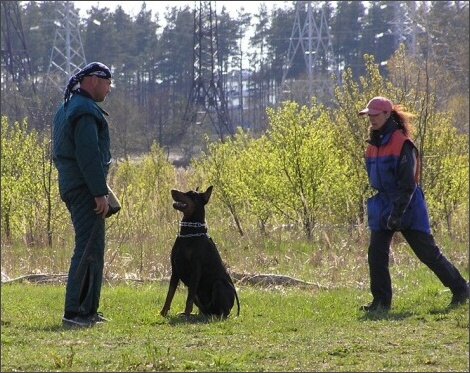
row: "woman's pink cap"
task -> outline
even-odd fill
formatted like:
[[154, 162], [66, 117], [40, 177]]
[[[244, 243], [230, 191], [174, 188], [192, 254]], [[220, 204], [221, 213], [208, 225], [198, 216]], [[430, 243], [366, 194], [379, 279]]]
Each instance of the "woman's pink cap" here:
[[378, 96], [373, 98], [368, 102], [367, 107], [358, 113], [360, 115], [364, 115], [368, 114], [373, 115], [379, 114], [381, 112], [391, 112], [392, 110], [392, 106], [393, 106], [391, 101], [384, 97], [383, 97]]

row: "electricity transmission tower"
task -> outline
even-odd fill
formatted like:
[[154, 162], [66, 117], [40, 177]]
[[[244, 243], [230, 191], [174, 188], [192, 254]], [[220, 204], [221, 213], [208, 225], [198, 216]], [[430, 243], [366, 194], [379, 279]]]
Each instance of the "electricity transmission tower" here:
[[81, 39], [79, 28], [79, 17], [77, 13], [73, 11], [70, 0], [65, 2], [57, 2], [57, 17], [54, 23], [56, 26], [55, 36], [45, 83], [45, 87], [52, 84], [62, 90], [67, 83], [70, 76], [81, 68], [87, 64]]
[[215, 5], [212, 7], [211, 1], [195, 1], [194, 20], [193, 62], [192, 83], [184, 115], [184, 130], [196, 124], [203, 124], [208, 121], [210, 122], [220, 139], [223, 140], [226, 135], [233, 135], [233, 131], [230, 116], [229, 116], [222, 72], [222, 62], [219, 55], [218, 44], [217, 19]]
[[[328, 101], [332, 96], [332, 89], [331, 74], [337, 71], [329, 29], [328, 23], [326, 17], [324, 7], [317, 7], [315, 13], [312, 5], [312, 1], [297, 1], [295, 5], [295, 15], [286, 62], [283, 67], [283, 73], [280, 96], [281, 100], [286, 99], [294, 99], [297, 101], [303, 101], [310, 105], [313, 95], [320, 101]], [[301, 53], [307, 70], [307, 80], [296, 77], [295, 81], [289, 81], [288, 76], [295, 58], [298, 57], [298, 53]], [[305, 19], [302, 26], [302, 19]], [[299, 93], [303, 97], [298, 97]]]
[[[3, 42], [1, 47], [2, 65], [2, 70], [4, 67], [8, 74], [2, 74], [2, 80], [8, 81], [10, 79], [17, 84], [20, 91], [23, 89], [23, 84], [29, 81], [32, 76], [31, 63], [26, 44], [20, 15], [19, 2], [15, 1], [1, 1], [1, 29]], [[35, 94], [36, 91], [34, 81], [31, 86]]]
[[394, 16], [392, 22], [392, 34], [394, 35], [395, 45], [395, 49], [397, 49], [399, 44], [404, 44], [412, 55], [415, 55], [417, 51], [417, 38], [420, 33], [424, 33], [425, 27], [418, 21], [416, 13], [417, 1], [405, 1], [403, 2], [390, 2], [390, 4], [394, 10]]

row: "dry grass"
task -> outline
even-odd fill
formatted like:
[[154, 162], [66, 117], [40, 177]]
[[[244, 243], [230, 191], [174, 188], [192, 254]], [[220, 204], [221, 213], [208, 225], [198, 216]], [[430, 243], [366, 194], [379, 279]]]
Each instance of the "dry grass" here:
[[[350, 230], [335, 228], [318, 230], [312, 240], [308, 241], [295, 230], [273, 229], [268, 236], [258, 234], [253, 230], [241, 237], [232, 229], [209, 225], [209, 233], [217, 244], [222, 257], [232, 275], [238, 279], [263, 274], [285, 276], [310, 283], [322, 288], [352, 287], [362, 289], [368, 288], [368, 273], [367, 258], [368, 232], [363, 226]], [[107, 249], [105, 257], [105, 280], [110, 283], [129, 280], [141, 282], [167, 279], [170, 275], [169, 254], [178, 229], [178, 222], [173, 222], [150, 236], [126, 236], [109, 228], [107, 239]], [[20, 244], [2, 246], [2, 280], [10, 279], [29, 274], [66, 274], [70, 259], [73, 235], [70, 231], [68, 239], [56, 244], [53, 248], [43, 247], [26, 247]], [[468, 243], [445, 236], [435, 238], [446, 256], [464, 273], [468, 273]], [[392, 245], [391, 266], [397, 268], [397, 277], [405, 267], [412, 270], [422, 265], [413, 253], [400, 234], [396, 234]]]

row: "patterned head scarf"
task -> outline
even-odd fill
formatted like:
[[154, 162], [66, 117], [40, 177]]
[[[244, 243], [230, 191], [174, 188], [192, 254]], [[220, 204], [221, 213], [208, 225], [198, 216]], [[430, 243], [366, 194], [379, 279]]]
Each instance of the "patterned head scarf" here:
[[87, 76], [97, 76], [104, 79], [111, 79], [112, 76], [109, 68], [105, 65], [99, 62], [91, 62], [75, 74], [71, 76], [64, 92], [64, 103], [67, 104], [69, 100], [72, 93], [79, 91], [79, 83]]

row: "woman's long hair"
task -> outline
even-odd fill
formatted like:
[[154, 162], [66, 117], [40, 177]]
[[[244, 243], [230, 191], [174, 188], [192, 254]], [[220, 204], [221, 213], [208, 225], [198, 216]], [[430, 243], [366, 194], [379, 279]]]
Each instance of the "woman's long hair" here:
[[416, 116], [415, 115], [411, 113], [404, 111], [402, 105], [393, 105], [393, 108], [391, 114], [391, 118], [397, 123], [399, 127], [403, 132], [405, 136], [410, 137], [411, 135], [412, 128], [411, 119]]

